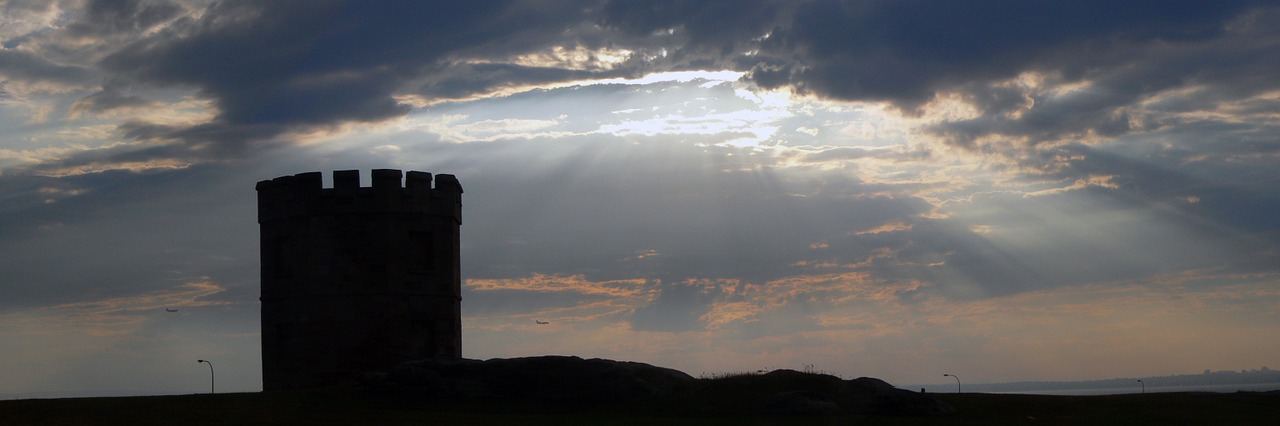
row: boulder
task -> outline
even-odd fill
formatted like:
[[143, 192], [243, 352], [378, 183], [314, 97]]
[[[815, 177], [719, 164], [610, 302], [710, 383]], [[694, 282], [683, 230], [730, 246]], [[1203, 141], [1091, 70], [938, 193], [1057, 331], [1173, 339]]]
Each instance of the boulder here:
[[917, 415], [946, 414], [955, 412], [954, 408], [947, 404], [921, 393], [896, 388], [886, 382], [874, 378], [862, 377], [856, 379], [844, 381], [842, 392], [842, 405], [851, 411], [870, 414]]

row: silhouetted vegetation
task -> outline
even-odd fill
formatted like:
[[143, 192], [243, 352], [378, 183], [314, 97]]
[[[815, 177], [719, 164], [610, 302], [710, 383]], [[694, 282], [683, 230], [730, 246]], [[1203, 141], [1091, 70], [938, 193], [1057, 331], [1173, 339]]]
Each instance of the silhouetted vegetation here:
[[[1272, 424], [1280, 415], [1280, 392], [1219, 394], [1213, 393], [1182, 393], [1075, 396], [972, 394], [930, 394], [957, 409], [953, 414], [934, 416], [912, 416], [841, 414], [827, 416], [747, 414], [760, 402], [749, 397], [735, 398], [733, 392], [722, 396], [726, 410], [704, 412], [656, 409], [652, 399], [620, 404], [545, 404], [481, 401], [432, 401], [414, 397], [394, 397], [333, 389], [308, 391], [140, 397], [50, 399], [0, 401], [0, 424], [82, 425], [91, 424], [167, 425], [172, 424], [376, 424], [561, 425], [586, 424], [635, 425], [785, 425], [789, 424], [946, 425], [1039, 424], [1141, 425], [1196, 424]], [[732, 380], [706, 383], [705, 391], [736, 387]]]

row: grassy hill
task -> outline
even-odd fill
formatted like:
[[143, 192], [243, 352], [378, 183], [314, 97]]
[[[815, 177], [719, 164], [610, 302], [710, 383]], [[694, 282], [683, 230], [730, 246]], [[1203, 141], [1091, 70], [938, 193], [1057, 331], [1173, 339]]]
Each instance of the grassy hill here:
[[249, 425], [260, 424], [375, 424], [562, 425], [587, 424], [634, 425], [785, 425], [789, 424], [954, 425], [1024, 424], [1155, 425], [1182, 424], [1274, 424], [1280, 417], [1280, 392], [1219, 394], [1213, 393], [1174, 393], [1092, 396], [1063, 396], [984, 394], [930, 394], [956, 408], [956, 414], [923, 417], [858, 415], [804, 416], [762, 416], [720, 411], [705, 412], [689, 407], [674, 408], [659, 401], [645, 400], [621, 404], [539, 404], [425, 401], [419, 398], [382, 396], [335, 390], [136, 397], [45, 399], [0, 401], [0, 425], [171, 424]]

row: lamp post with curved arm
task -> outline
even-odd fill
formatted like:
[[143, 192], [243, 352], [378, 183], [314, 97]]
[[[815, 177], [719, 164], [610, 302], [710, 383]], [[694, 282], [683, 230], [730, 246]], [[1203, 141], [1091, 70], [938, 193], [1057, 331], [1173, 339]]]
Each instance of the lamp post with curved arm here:
[[952, 374], [945, 374], [942, 376], [947, 376], [952, 377], [956, 380], [957, 384], [957, 393], [961, 393], [961, 388], [960, 381], [959, 377]]
[[213, 366], [211, 362], [206, 360], [201, 359], [196, 362], [201, 363], [206, 363], [209, 365], [211, 377], [211, 394], [214, 394], [215, 379]]
[[1137, 379], [1137, 382], [1140, 383], [1141, 387], [1141, 393], [1145, 394], [1145, 384], [1142, 379]]

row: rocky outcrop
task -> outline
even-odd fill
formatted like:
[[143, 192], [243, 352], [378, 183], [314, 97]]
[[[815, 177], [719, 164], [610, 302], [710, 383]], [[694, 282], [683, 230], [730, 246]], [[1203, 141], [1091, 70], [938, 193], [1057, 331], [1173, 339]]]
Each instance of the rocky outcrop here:
[[945, 403], [920, 393], [896, 388], [888, 383], [878, 379], [863, 377], [855, 379], [843, 381], [843, 388], [840, 394], [846, 408], [853, 412], [874, 414], [913, 415], [922, 414], [944, 414], [956, 412], [954, 408]]
[[464, 359], [435, 359], [409, 362], [399, 365], [388, 373], [367, 375], [361, 382], [361, 387], [372, 390], [424, 396], [434, 398], [500, 400], [583, 402], [622, 402], [670, 393], [679, 386], [695, 380], [692, 376], [676, 370], [653, 366], [648, 364], [600, 359], [584, 359], [574, 356], [541, 356], [518, 358], [480, 360]]
[[857, 414], [920, 415], [944, 414], [954, 412], [954, 408], [927, 395], [896, 388], [882, 380], [866, 377], [848, 380], [825, 374], [808, 373], [791, 370], [776, 370], [765, 374], [748, 374], [701, 381], [694, 386], [686, 387], [685, 398], [695, 401], [694, 405], [717, 411], [727, 412], [740, 407], [763, 407], [764, 413], [779, 414], [833, 414], [838, 413]]

